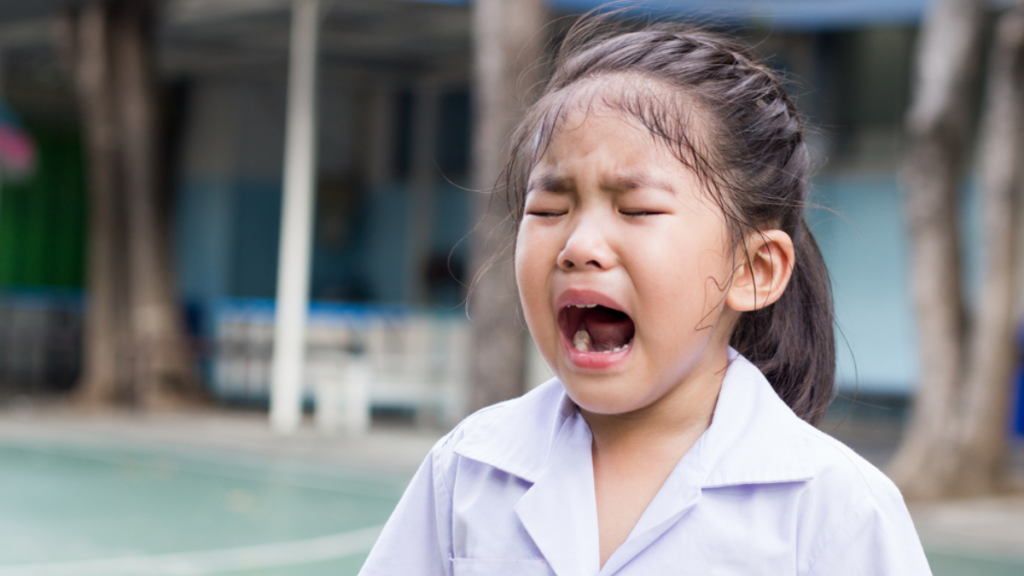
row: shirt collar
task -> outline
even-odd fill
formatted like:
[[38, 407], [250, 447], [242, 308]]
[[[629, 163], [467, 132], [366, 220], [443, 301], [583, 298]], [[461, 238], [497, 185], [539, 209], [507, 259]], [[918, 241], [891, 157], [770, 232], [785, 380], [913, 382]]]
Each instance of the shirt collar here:
[[[700, 488], [711, 488], [737, 485], [779, 483], [803, 481], [813, 477], [813, 467], [807, 462], [806, 435], [801, 431], [808, 425], [793, 414], [754, 365], [730, 347], [728, 368], [724, 378], [711, 425], [698, 442]], [[483, 463], [534, 483], [543, 471], [563, 423], [577, 410], [557, 379], [553, 379], [523, 396], [487, 409], [474, 418], [475, 422], [453, 449], [457, 454]]]
[[528, 481], [534, 484], [543, 471], [549, 455], [565, 420], [576, 412], [577, 408], [565, 393], [561, 383], [556, 379], [551, 379], [523, 396], [486, 408], [469, 419], [466, 432], [454, 447], [454, 451], [461, 456], [478, 461]]
[[759, 369], [737, 352], [729, 348], [729, 363], [716, 406], [712, 423], [704, 435], [701, 456], [702, 488], [749, 484], [781, 483], [808, 480], [813, 477], [813, 467], [808, 460], [806, 428], [810, 425], [798, 418], [776, 393]]

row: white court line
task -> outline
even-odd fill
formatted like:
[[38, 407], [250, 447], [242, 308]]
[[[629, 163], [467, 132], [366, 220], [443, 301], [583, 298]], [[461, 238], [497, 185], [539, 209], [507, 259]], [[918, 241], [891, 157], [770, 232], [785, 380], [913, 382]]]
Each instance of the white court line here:
[[313, 539], [204, 551], [64, 562], [0, 566], [0, 576], [191, 576], [213, 574], [233, 571], [299, 565], [334, 559], [371, 550], [384, 526], [375, 526]]

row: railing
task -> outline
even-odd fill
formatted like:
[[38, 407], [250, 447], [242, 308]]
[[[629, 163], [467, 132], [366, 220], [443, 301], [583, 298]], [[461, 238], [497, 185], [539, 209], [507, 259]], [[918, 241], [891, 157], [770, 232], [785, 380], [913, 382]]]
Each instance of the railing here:
[[[394, 408], [413, 412], [418, 423], [452, 426], [467, 413], [469, 324], [461, 312], [442, 313], [401, 306], [312, 304], [306, 336], [307, 355], [304, 399], [315, 407], [318, 426], [327, 431], [343, 428], [355, 434], [367, 430], [373, 408]], [[0, 292], [0, 396], [67, 391], [75, 385], [81, 370], [83, 299], [77, 292]], [[229, 299], [218, 302], [211, 310], [212, 341], [196, 348], [208, 365], [209, 389], [213, 396], [225, 401], [264, 402], [269, 398], [274, 312], [272, 300]]]
[[79, 293], [58, 291], [21, 291], [0, 293], [0, 393], [7, 395], [58, 392], [70, 389], [78, 379], [81, 367], [82, 297]]
[[[451, 426], [465, 415], [468, 395], [467, 354], [469, 347], [469, 325], [460, 313], [438, 313], [406, 307], [315, 304], [311, 307], [307, 331], [304, 397], [316, 407], [318, 425], [327, 432], [342, 427], [353, 433], [360, 433], [368, 427], [372, 408], [400, 408], [414, 411], [418, 421]], [[212, 367], [212, 392], [225, 400], [264, 400], [269, 396], [273, 332], [273, 305], [271, 301], [229, 300], [218, 304], [214, 309], [215, 351]]]

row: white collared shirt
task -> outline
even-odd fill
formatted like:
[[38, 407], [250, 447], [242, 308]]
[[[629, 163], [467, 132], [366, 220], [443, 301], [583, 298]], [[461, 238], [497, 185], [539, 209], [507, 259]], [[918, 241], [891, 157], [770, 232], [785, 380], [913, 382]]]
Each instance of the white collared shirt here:
[[590, 430], [558, 380], [552, 380], [522, 397], [478, 411], [439, 441], [414, 477], [361, 571], [364, 576], [405, 576], [536, 575], [583, 576], [731, 575], [914, 576], [931, 574], [920, 543], [899, 491], [881, 472], [844, 445], [799, 419], [781, 400], [755, 366], [733, 350], [710, 427], [676, 466], [623, 544], [599, 567], [599, 545]]

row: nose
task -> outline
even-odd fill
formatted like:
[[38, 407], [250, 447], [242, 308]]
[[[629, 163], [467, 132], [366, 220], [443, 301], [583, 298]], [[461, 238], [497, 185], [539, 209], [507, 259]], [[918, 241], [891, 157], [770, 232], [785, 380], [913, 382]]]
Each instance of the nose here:
[[610, 246], [599, 222], [593, 218], [581, 218], [573, 229], [558, 257], [558, 267], [564, 271], [581, 270], [606, 270], [613, 266], [616, 257]]

